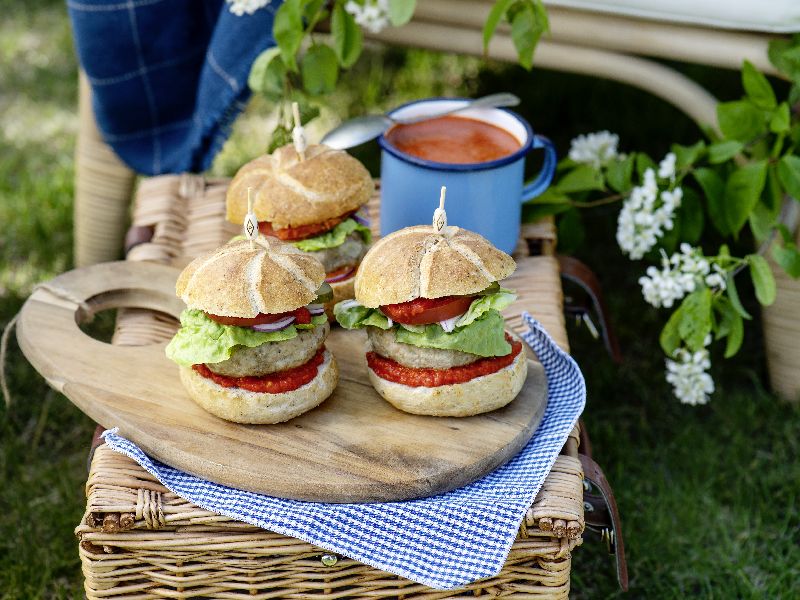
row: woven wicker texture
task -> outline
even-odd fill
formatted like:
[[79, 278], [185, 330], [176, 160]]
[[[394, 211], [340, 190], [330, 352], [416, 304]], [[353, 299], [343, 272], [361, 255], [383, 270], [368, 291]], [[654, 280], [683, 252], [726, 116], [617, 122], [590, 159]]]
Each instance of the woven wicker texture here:
[[[343, 557], [334, 557], [318, 547], [206, 511], [170, 492], [132, 460], [101, 445], [94, 454], [87, 484], [87, 509], [82, 524], [76, 529], [88, 598], [144, 599], [149, 598], [440, 598], [482, 594], [516, 598], [568, 598], [571, 549], [580, 544], [584, 526], [582, 474], [577, 455], [577, 428], [559, 457], [522, 524], [503, 571], [498, 576], [475, 583], [460, 591], [438, 591]], [[184, 175], [152, 178], [141, 182], [133, 215], [133, 224], [154, 229], [152, 241], [133, 247], [127, 258], [183, 265], [195, 255], [224, 243], [238, 228], [224, 222], [226, 181], [205, 181], [201, 177]], [[529, 307], [562, 347], [567, 348], [557, 263], [550, 255], [526, 259], [525, 277], [508, 282], [528, 299]], [[172, 337], [177, 325], [173, 318], [143, 310], [120, 309], [113, 344], [146, 345]], [[551, 223], [533, 229], [542, 235], [542, 243], [551, 245], [555, 238]], [[537, 239], [531, 244], [521, 243], [518, 250], [523, 256], [529, 245], [542, 247]], [[369, 204], [373, 215], [378, 215], [378, 197]]]

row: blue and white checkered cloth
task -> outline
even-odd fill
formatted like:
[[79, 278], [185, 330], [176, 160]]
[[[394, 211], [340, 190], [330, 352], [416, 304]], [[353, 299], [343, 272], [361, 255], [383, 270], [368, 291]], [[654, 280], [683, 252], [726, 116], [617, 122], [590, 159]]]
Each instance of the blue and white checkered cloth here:
[[134, 444], [110, 430], [105, 433], [106, 443], [113, 449], [134, 459], [173, 492], [205, 509], [282, 534], [297, 538], [372, 566], [438, 589], [453, 589], [496, 574], [502, 569], [521, 522], [584, 407], [585, 401], [585, 383], [577, 364], [556, 345], [538, 322], [525, 312], [522, 319], [531, 330], [522, 336], [533, 349], [544, 367], [548, 383], [548, 403], [543, 420], [528, 445], [510, 462], [470, 485], [434, 497], [394, 503], [354, 504], [323, 504], [282, 499], [239, 490], [212, 483], [177, 470], [151, 459]]
[[148, 175], [205, 171], [228, 136], [231, 124], [249, 96], [247, 80], [252, 63], [261, 51], [273, 45], [272, 30], [273, 17], [282, 0], [272, 0], [251, 14], [235, 15], [223, 0], [66, 0], [72, 24], [77, 55], [91, 85], [94, 114], [103, 137], [121, 159], [137, 172]]

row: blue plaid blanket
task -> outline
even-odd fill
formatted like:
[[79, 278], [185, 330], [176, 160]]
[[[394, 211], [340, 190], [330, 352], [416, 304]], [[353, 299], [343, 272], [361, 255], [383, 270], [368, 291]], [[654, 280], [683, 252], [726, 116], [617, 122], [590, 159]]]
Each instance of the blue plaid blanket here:
[[252, 13], [238, 16], [231, 11], [236, 8], [220, 0], [67, 0], [79, 61], [92, 87], [94, 111], [101, 134], [122, 160], [139, 173], [150, 175], [206, 170], [228, 136], [230, 127], [249, 95], [247, 79], [251, 65], [261, 51], [273, 45], [272, 28], [274, 13], [282, 0], [250, 2]]
[[585, 402], [585, 384], [579, 368], [571, 358], [557, 346], [537, 321], [525, 312], [523, 318], [529, 330], [523, 337], [537, 355], [544, 367], [548, 382], [548, 403], [543, 420], [528, 445], [510, 462], [470, 485], [434, 497], [394, 503], [358, 504], [329, 504], [294, 501], [239, 490], [208, 482], [151, 459], [134, 444], [111, 430], [106, 432], [105, 441], [113, 449], [131, 457], [173, 492], [205, 509], [279, 533], [297, 538], [372, 566], [438, 589], [453, 589], [497, 574], [502, 568], [522, 520], [583, 409]]

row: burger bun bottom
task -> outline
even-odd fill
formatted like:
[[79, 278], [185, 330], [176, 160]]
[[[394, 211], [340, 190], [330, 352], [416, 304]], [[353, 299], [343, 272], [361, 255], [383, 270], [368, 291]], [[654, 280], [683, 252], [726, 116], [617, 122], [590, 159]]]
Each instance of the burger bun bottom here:
[[319, 366], [316, 377], [306, 384], [292, 391], [277, 393], [266, 393], [249, 391], [239, 388], [226, 388], [199, 374], [190, 367], [180, 366], [180, 378], [190, 397], [201, 407], [213, 415], [229, 421], [248, 424], [273, 424], [287, 421], [317, 406], [330, 396], [338, 383], [338, 369], [334, 358], [329, 351], [325, 350], [323, 363]]
[[520, 352], [512, 364], [494, 373], [478, 377], [462, 383], [430, 387], [413, 387], [380, 378], [373, 370], [368, 368], [370, 380], [373, 386], [382, 397], [398, 409], [413, 414], [448, 417], [461, 417], [475, 415], [495, 410], [509, 404], [519, 393], [523, 386], [527, 376], [527, 360], [525, 352]]

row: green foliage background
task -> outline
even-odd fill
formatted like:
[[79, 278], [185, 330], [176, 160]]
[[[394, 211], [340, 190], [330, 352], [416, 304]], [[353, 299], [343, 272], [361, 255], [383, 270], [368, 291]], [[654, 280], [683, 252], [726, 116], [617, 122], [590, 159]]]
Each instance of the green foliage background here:
[[[662, 318], [643, 303], [636, 280], [639, 275], [613, 244], [615, 206], [587, 214], [581, 240], [562, 232], [562, 248], [573, 250], [599, 272], [627, 359], [621, 367], [614, 366], [584, 329], [570, 327], [573, 352], [585, 372], [590, 393], [585, 416], [593, 438], [595, 455], [615, 487], [622, 514], [632, 578], [631, 598], [795, 598], [800, 596], [800, 553], [798, 497], [800, 485], [799, 409], [779, 402], [764, 389], [766, 377], [760, 327], [748, 327], [740, 354], [731, 361], [716, 360], [712, 373], [720, 388], [709, 407], [690, 408], [678, 405], [663, 380], [663, 360], [654, 345]], [[54, 0], [19, 3], [3, 0], [0, 24], [0, 324], [9, 321], [35, 283], [70, 267], [71, 261], [71, 212], [77, 76], [64, 4]], [[12, 344], [8, 371], [15, 404], [0, 411], [0, 599], [82, 598], [82, 580], [73, 531], [84, 511], [85, 460], [93, 425], [64, 398], [50, 390]], [[473, 95], [508, 89], [524, 98], [520, 111], [564, 153], [575, 134], [604, 128], [620, 133], [623, 150], [636, 149], [663, 156], [671, 142], [689, 143], [700, 135], [694, 124], [668, 105], [637, 90], [600, 80], [507, 66], [418, 51], [368, 50], [331, 99], [323, 119], [380, 110], [419, 96], [446, 94]], [[618, 596], [610, 562], [602, 546], [589, 538], [573, 555], [572, 597], [592, 599]], [[215, 172], [229, 172], [265, 146], [270, 117], [265, 102], [256, 99], [236, 127], [236, 133], [215, 165]], [[726, 100], [739, 97], [739, 74], [682, 65], [681, 69]], [[377, 173], [376, 147], [367, 144], [355, 152]], [[751, 290], [742, 287], [746, 308], [758, 318]], [[94, 330], [108, 335], [112, 320], [105, 318]], [[535, 157], [529, 166], [531, 175], [537, 168]], [[742, 239], [743, 250], [753, 241]]]

